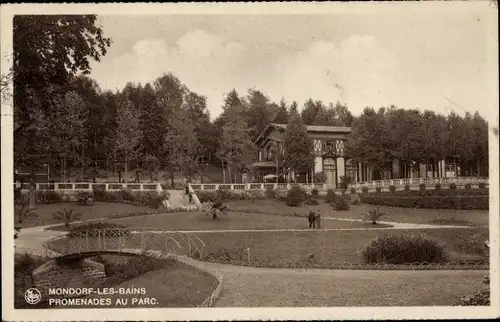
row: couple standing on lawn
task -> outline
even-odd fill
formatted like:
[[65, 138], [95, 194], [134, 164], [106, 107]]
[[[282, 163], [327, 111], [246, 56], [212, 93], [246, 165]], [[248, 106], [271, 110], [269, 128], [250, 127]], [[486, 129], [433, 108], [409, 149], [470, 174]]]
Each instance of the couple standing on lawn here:
[[321, 216], [320, 211], [321, 210], [317, 209], [317, 213], [310, 209], [309, 212], [308, 216], [308, 220], [309, 228], [321, 228]]

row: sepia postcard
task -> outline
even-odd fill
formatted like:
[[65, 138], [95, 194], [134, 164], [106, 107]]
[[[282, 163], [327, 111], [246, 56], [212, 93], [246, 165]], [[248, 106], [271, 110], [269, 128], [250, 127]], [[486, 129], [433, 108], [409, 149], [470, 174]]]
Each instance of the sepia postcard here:
[[2, 318], [7, 321], [313, 320], [471, 319], [500, 317], [499, 280], [498, 30], [497, 1], [407, 1], [402, 2], [63, 4], [7, 4], [1, 6], [1, 38]]

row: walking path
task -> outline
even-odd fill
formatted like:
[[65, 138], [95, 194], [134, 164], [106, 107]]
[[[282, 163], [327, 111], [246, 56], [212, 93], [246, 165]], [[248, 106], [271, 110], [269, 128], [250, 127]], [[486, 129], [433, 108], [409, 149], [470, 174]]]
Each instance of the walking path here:
[[[356, 306], [451, 305], [461, 297], [474, 292], [480, 286], [484, 271], [459, 270], [447, 271], [370, 271], [327, 269], [293, 269], [249, 267], [199, 261], [185, 256], [179, 256], [179, 260], [200, 269], [219, 271], [223, 277], [222, 290], [216, 307], [244, 307], [327, 306]], [[44, 244], [49, 239], [67, 234], [63, 231], [45, 230], [56, 225], [22, 228], [15, 242], [17, 250], [43, 255], [45, 253]], [[373, 228], [320, 229], [326, 231], [337, 230], [411, 229], [432, 228], [471, 228], [463, 226], [428, 225], [387, 222], [380, 222], [394, 227]], [[188, 231], [192, 233], [213, 233], [275, 231], [308, 231], [308, 229], [271, 229], [267, 230], [232, 230]], [[353, 219], [324, 217], [328, 220], [360, 221]], [[446, 295], [441, 291], [447, 289]]]

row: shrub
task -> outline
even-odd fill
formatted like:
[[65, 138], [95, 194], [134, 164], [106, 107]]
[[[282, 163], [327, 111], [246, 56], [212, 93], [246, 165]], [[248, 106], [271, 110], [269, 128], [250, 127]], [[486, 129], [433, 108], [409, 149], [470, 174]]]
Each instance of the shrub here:
[[353, 205], [357, 205], [361, 204], [361, 200], [359, 194], [355, 193], [351, 195], [350, 196], [350, 204]]
[[130, 233], [127, 227], [123, 225], [111, 223], [101, 222], [91, 222], [74, 227], [69, 230], [68, 237], [95, 237], [99, 236], [114, 237], [129, 235]]
[[486, 184], [484, 183], [479, 183], [478, 185], [479, 189], [486, 189]]
[[326, 181], [326, 176], [325, 172], [321, 171], [323, 172], [316, 173], [314, 177], [314, 182], [317, 183], [325, 183]]
[[423, 183], [419, 185], [419, 191], [422, 195], [423, 194], [426, 192], [426, 185]]
[[487, 240], [485, 240], [485, 237], [480, 235], [481, 234], [473, 234], [469, 239], [467, 243], [467, 252], [480, 255], [483, 256], [488, 256], [489, 254], [489, 249], [486, 245]]
[[94, 202], [93, 193], [84, 191], [81, 191], [77, 193], [77, 200], [81, 203], [87, 205], [91, 204]]
[[61, 203], [63, 200], [62, 195], [57, 192], [49, 190], [47, 191], [41, 190], [43, 191], [35, 191], [35, 203], [40, 204], [46, 204]]
[[136, 201], [137, 200], [136, 196], [132, 190], [128, 189], [121, 189], [120, 192], [121, 197], [124, 202], [128, 202], [132, 203]]
[[265, 195], [267, 199], [277, 199], [276, 191], [273, 189], [266, 189], [265, 191]]
[[389, 188], [390, 192], [393, 194], [397, 193], [396, 192], [396, 187], [394, 185], [390, 185]]
[[23, 275], [27, 275], [31, 274], [32, 271], [37, 268], [38, 262], [37, 264], [33, 257], [26, 253], [25, 253], [15, 259], [14, 264], [14, 268], [15, 274]]
[[369, 187], [364, 186], [362, 189], [362, 193], [364, 194], [368, 194], [369, 189], [367, 188]]
[[484, 289], [475, 294], [461, 298], [458, 304], [460, 306], [490, 306], [490, 290], [488, 289]]
[[249, 191], [245, 191], [243, 194], [243, 199], [248, 200], [252, 200], [253, 203], [256, 200], [261, 200], [266, 198], [265, 193], [260, 190], [251, 190]]
[[457, 186], [456, 183], [451, 183], [449, 186], [450, 191], [455, 191], [457, 190]]
[[63, 222], [65, 227], [69, 228], [70, 223], [74, 221], [79, 219], [81, 217], [81, 213], [78, 213], [73, 210], [75, 209], [68, 209], [66, 208], [61, 211], [56, 211], [58, 212], [53, 213], [53, 218], [55, 219]]
[[373, 224], [377, 224], [377, 223], [381, 217], [385, 214], [379, 207], [375, 207], [377, 208], [372, 209], [365, 215], [365, 219]]
[[341, 211], [345, 210], [349, 210], [349, 203], [346, 199], [345, 197], [336, 195], [331, 205], [334, 210], [338, 210]]
[[319, 196], [319, 192], [318, 189], [314, 188], [311, 190], [311, 194], [313, 197], [317, 197]]
[[286, 197], [286, 204], [289, 206], [295, 207], [299, 206], [304, 202], [306, 198], [306, 194], [304, 190], [299, 186], [297, 185], [293, 185], [289, 191]]
[[305, 204], [308, 205], [319, 205], [319, 204], [318, 200], [312, 198], [312, 196], [310, 196], [306, 199]]
[[332, 189], [328, 189], [327, 192], [325, 199], [325, 203], [332, 203], [335, 199], [336, 195], [334, 190]]
[[210, 202], [215, 202], [217, 198], [217, 196], [215, 192], [209, 191], [197, 191], [196, 194], [201, 203]]
[[379, 193], [381, 192], [381, 187], [376, 187], [376, 192]]
[[109, 193], [104, 188], [100, 187], [96, 187], [94, 186], [92, 193], [95, 201], [103, 202], [107, 202], [110, 199], [108, 195]]
[[381, 262], [390, 264], [423, 263], [441, 262], [448, 260], [448, 255], [444, 246], [439, 240], [424, 234], [419, 235], [415, 235], [407, 233], [401, 234], [390, 234], [377, 238], [368, 245], [363, 252], [363, 257], [366, 263], [377, 263]]
[[406, 184], [404, 187], [404, 191], [408, 193], [410, 193], [411, 189], [410, 191], [410, 185]]
[[[276, 199], [280, 201], [286, 201], [288, 193], [288, 190], [286, 189], [281, 189], [277, 188], [279, 189], [275, 189], [275, 199]], [[305, 198], [305, 190], [302, 189], [304, 188], [299, 188], [303, 191], [304, 195], [304, 200]]]
[[466, 183], [468, 184], [464, 184], [466, 185], [464, 186], [466, 190], [471, 190], [471, 184], [470, 183]]
[[356, 189], [353, 187], [350, 188], [350, 193], [352, 194], [356, 194]]
[[434, 191], [439, 193], [441, 190], [441, 185], [438, 183], [437, 183], [434, 188]]

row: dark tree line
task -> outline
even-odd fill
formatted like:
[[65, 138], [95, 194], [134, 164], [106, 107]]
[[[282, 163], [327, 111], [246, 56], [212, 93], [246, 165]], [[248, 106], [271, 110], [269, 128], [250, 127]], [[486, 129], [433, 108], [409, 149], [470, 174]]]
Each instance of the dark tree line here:
[[[300, 112], [297, 102], [287, 103], [283, 98], [277, 104], [259, 90], [253, 89], [242, 95], [233, 89], [224, 96], [223, 113], [211, 121], [205, 97], [192, 91], [173, 74], [167, 73], [147, 84], [128, 83], [121, 91], [103, 91], [90, 76], [90, 60], [99, 60], [113, 42], [104, 36], [103, 30], [96, 25], [96, 16], [55, 16], [16, 16], [14, 20], [14, 66], [13, 70], [15, 123], [14, 152], [16, 168], [36, 169], [45, 163], [60, 173], [61, 180], [77, 177], [82, 180], [95, 179], [104, 172], [122, 175], [133, 173], [137, 180], [154, 180], [157, 171], [164, 170], [169, 172], [171, 181], [176, 176], [191, 178], [201, 176], [208, 161], [218, 163], [224, 168], [225, 182], [234, 182], [237, 174], [258, 156], [253, 142], [269, 123], [289, 124], [285, 142], [284, 163], [289, 170], [301, 171], [312, 167], [312, 148], [307, 147], [308, 138], [304, 125], [351, 126], [353, 131], [348, 140], [347, 154], [357, 160], [385, 168], [395, 158], [404, 163], [414, 161], [432, 163], [445, 159], [459, 165], [464, 174], [477, 173], [478, 164], [484, 164], [488, 159], [487, 122], [477, 114], [461, 117], [452, 113], [446, 117], [430, 111], [403, 110], [393, 107], [376, 110], [368, 108], [358, 117], [353, 116], [346, 106], [339, 103], [327, 105], [320, 101], [307, 100]], [[2, 75], [2, 90], [4, 85], [11, 75]]]

